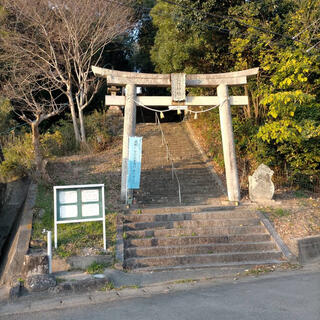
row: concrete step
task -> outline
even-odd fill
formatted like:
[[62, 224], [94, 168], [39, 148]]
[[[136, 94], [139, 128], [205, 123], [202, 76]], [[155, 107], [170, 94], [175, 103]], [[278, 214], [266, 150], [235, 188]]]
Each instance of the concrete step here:
[[[178, 196], [178, 185], [176, 179], [172, 179], [171, 163], [166, 160], [166, 148], [162, 143], [161, 135], [158, 127], [144, 125], [136, 127], [138, 134], [144, 136], [144, 143], [142, 165], [141, 189], [133, 192], [138, 204], [142, 204], [142, 209], [133, 210], [123, 216], [123, 229], [125, 264], [128, 268], [140, 271], [154, 271], [189, 268], [241, 266], [245, 265], [273, 263], [281, 263], [282, 255], [272, 241], [270, 235], [257, 217], [256, 213], [245, 208], [236, 208], [228, 206], [225, 210], [221, 205], [221, 201], [225, 196], [203, 160], [201, 155], [186, 131], [184, 124], [168, 123], [163, 123], [162, 127], [180, 182], [182, 201], [181, 206]], [[166, 208], [159, 208], [165, 204]]]
[[193, 212], [176, 213], [164, 214], [166, 213], [158, 214], [160, 213], [154, 214], [133, 214], [123, 216], [125, 223], [142, 222], [158, 222], [171, 221], [194, 220], [201, 220], [224, 219], [236, 219], [253, 218], [257, 218], [256, 212], [252, 211], [240, 211], [234, 210], [232, 211], [209, 211], [197, 212], [191, 213]]
[[[180, 169], [176, 168], [176, 172], [179, 178], [184, 176], [185, 180], [190, 179], [199, 180], [210, 177], [212, 180], [211, 174], [206, 168], [188, 169]], [[153, 170], [142, 170], [141, 173], [141, 178], [144, 179], [150, 179], [155, 175], [157, 175], [157, 177], [165, 177], [169, 175], [171, 176], [172, 169], [171, 164], [169, 165], [164, 165], [160, 167], [153, 166]], [[158, 182], [161, 183], [161, 181]]]
[[168, 266], [177, 266], [195, 264], [231, 263], [236, 262], [240, 262], [245, 264], [248, 261], [260, 261], [262, 262], [268, 260], [280, 260], [282, 257], [282, 253], [275, 250], [261, 252], [260, 251], [246, 252], [228, 253], [210, 254], [188, 255], [164, 256], [153, 257], [133, 258], [129, 258], [125, 260], [125, 267], [130, 269], [134, 268]]
[[[164, 187], [161, 189], [158, 187], [151, 190], [147, 186], [143, 185], [142, 184], [141, 189], [137, 194], [147, 197], [155, 197], [159, 198], [168, 197], [166, 198], [171, 197], [174, 195], [178, 194], [178, 186], [175, 182], [173, 185], [168, 184], [166, 188]], [[189, 189], [191, 188], [185, 188], [185, 187], [181, 182], [180, 184], [180, 191], [182, 196], [187, 199], [196, 197], [200, 199], [201, 198], [202, 199], [209, 196], [212, 197], [217, 194], [220, 195], [223, 193], [217, 193], [214, 186], [207, 188], [196, 187]]]
[[242, 268], [260, 265], [272, 265], [281, 264], [285, 262], [285, 261], [277, 259], [271, 259], [273, 260], [251, 261], [239, 262], [219, 263], [197, 264], [192, 264], [173, 266], [168, 266], [148, 267], [136, 268], [131, 271], [137, 273], [144, 272], [159, 272], [163, 271], [184, 270], [196, 269], [215, 268], [229, 268], [240, 267]]
[[244, 252], [249, 252], [256, 251], [263, 252], [275, 250], [277, 249], [276, 245], [273, 242], [269, 241], [267, 242], [248, 242], [223, 244], [216, 244], [212, 243], [210, 244], [179, 246], [180, 245], [172, 246], [145, 247], [127, 248], [125, 251], [125, 258], [144, 257], [171, 256], [184, 255], [209, 254], [227, 253]]
[[[190, 196], [194, 194], [198, 194], [200, 196], [203, 194], [211, 194], [216, 192], [216, 186], [214, 182], [209, 180], [207, 184], [200, 184], [188, 183], [179, 180], [181, 192], [186, 196]], [[170, 194], [169, 190], [178, 188], [177, 187], [177, 181], [175, 180], [170, 180], [172, 179], [168, 180], [166, 185], [159, 185], [150, 190], [148, 184], [142, 182], [141, 184], [141, 188], [140, 193], [143, 194], [147, 195], [152, 194], [162, 196], [166, 196], [170, 195]]]
[[[161, 205], [159, 204], [175, 206], [181, 205], [179, 203], [179, 198], [177, 194], [176, 196], [164, 197], [158, 197], [154, 196], [153, 198], [145, 198], [139, 199], [139, 197], [137, 197], [138, 203], [141, 203], [145, 205]], [[217, 197], [212, 197], [212, 195], [208, 196], [204, 196], [184, 197], [182, 194], [182, 205], [186, 205], [201, 204], [205, 205], [206, 204], [218, 204], [219, 200], [220, 194], [218, 194]]]
[[125, 233], [127, 238], [135, 238], [172, 237], [198, 236], [206, 235], [217, 236], [226, 236], [244, 234], [249, 234], [266, 233], [265, 228], [261, 225], [256, 225], [252, 226], [239, 226], [217, 227], [204, 227], [200, 228], [178, 229], [156, 229], [132, 231], [126, 231]]
[[125, 248], [136, 247], [150, 247], [161, 246], [159, 247], [168, 246], [172, 246], [177, 245], [179, 246], [194, 245], [226, 243], [253, 242], [263, 242], [270, 241], [270, 235], [266, 233], [258, 233], [256, 234], [244, 234], [226, 235], [214, 236], [210, 235], [192, 236], [171, 237], [151, 238], [136, 238], [128, 239], [124, 240]]
[[260, 218], [248, 218], [240, 219], [236, 218], [228, 219], [222, 219], [214, 218], [216, 219], [206, 220], [203, 219], [199, 220], [191, 220], [169, 221], [161, 221], [141, 222], [127, 223], [123, 226], [125, 231], [137, 230], [160, 229], [181, 229], [183, 230], [192, 228], [211, 227], [241, 226], [253, 226], [260, 225]]
[[[163, 189], [169, 183], [176, 183], [177, 179], [175, 175], [173, 179], [172, 178], [172, 173], [168, 171], [167, 175], [160, 174], [158, 175], [151, 175], [148, 177], [141, 176], [141, 184], [142, 186], [146, 185], [148, 186], [149, 185], [155, 188]], [[190, 188], [194, 188], [198, 186], [202, 188], [202, 187], [206, 187], [209, 188], [213, 185], [215, 186], [216, 184], [215, 180], [209, 175], [209, 173], [204, 177], [200, 178], [195, 175], [193, 178], [188, 178], [184, 176], [186, 175], [180, 174], [178, 173], [177, 175], [180, 183]], [[160, 180], [154, 180], [156, 179], [154, 178], [158, 179]], [[147, 190], [149, 191], [153, 190], [152, 188], [151, 190]], [[156, 185], [155, 181], [157, 181]]]
[[227, 201], [225, 205], [220, 203], [216, 206], [206, 205], [184, 206], [174, 207], [160, 207], [134, 208], [127, 210], [127, 214], [123, 216], [125, 217], [133, 215], [133, 216], [138, 215], [138, 216], [142, 215], [148, 215], [155, 216], [159, 215], [176, 214], [186, 213], [187, 214], [191, 213], [212, 212], [222, 211], [223, 212], [230, 211], [234, 212], [239, 210], [247, 212], [248, 210], [247, 208], [237, 207], [230, 205]]

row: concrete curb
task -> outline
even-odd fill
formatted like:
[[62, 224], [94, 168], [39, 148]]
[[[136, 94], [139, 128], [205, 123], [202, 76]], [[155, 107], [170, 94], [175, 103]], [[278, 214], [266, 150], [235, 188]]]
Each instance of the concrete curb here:
[[308, 237], [299, 239], [296, 239], [299, 255], [299, 261], [302, 265], [303, 264], [314, 261], [320, 259], [320, 236], [312, 236]]
[[36, 199], [37, 191], [37, 186], [35, 183], [31, 183], [28, 192], [22, 211], [17, 232], [16, 233], [10, 249], [8, 254], [8, 258], [6, 263], [3, 269], [3, 274], [0, 284], [10, 284], [14, 279], [19, 277], [22, 269], [25, 253], [26, 255], [29, 248], [29, 244], [32, 230], [33, 208]]
[[227, 196], [227, 193], [225, 185], [223, 183], [217, 174], [214, 168], [210, 163], [210, 161], [201, 146], [197, 140], [195, 136], [195, 134], [189, 122], [187, 121], [183, 122], [185, 123], [189, 136], [197, 149], [200, 153], [206, 166], [209, 170], [215, 181], [220, 188], [224, 195]]
[[46, 298], [42, 295], [39, 299], [33, 298], [32, 301], [15, 301], [0, 305], [2, 316], [17, 315], [24, 313], [47, 311], [54, 310], [59, 310], [75, 306], [76, 305], [84, 305], [104, 303], [134, 298], [149, 297], [153, 295], [170, 293], [215, 285], [219, 285], [225, 283], [236, 283], [275, 278], [292, 275], [298, 273], [302, 274], [319, 272], [319, 266], [316, 266], [316, 269], [299, 270], [286, 272], [282, 271], [257, 276], [233, 277], [235, 276], [221, 278], [191, 279], [171, 281], [156, 283], [138, 288], [135, 286], [126, 286], [108, 291], [98, 291], [87, 293], [80, 295], [69, 295], [57, 297], [52, 297]]
[[274, 240], [278, 247], [282, 252], [289, 262], [293, 263], [297, 263], [298, 261], [297, 257], [292, 253], [288, 247], [283, 241], [275, 229], [270, 222], [266, 217], [261, 211], [257, 210], [257, 213], [262, 223], [268, 231]]
[[[76, 306], [74, 305], [84, 305], [102, 303], [110, 302], [118, 300], [151, 296], [153, 294], [167, 293], [173, 290], [185, 290], [189, 288], [190, 284], [184, 283], [173, 285], [174, 284], [156, 284], [151, 286], [139, 288], [125, 288], [117, 290], [103, 291], [98, 291], [87, 294], [50, 298], [44, 301], [43, 300], [39, 300], [17, 303], [9, 303], [1, 308], [1, 314], [4, 316], [35, 312], [63, 309]], [[196, 284], [198, 280], [193, 283]]]

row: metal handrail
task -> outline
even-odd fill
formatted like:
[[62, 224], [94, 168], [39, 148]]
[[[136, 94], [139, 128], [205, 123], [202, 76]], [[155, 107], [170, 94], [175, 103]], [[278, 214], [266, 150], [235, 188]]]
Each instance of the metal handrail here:
[[175, 176], [177, 181], [178, 187], [179, 202], [180, 204], [182, 203], [181, 192], [181, 188], [179, 179], [177, 174], [176, 169], [174, 166], [174, 163], [172, 159], [172, 156], [169, 149], [168, 144], [165, 137], [164, 133], [161, 126], [159, 117], [157, 113], [155, 113], [156, 121], [159, 126], [161, 134], [162, 140], [162, 144], [164, 144], [166, 148], [167, 156], [167, 161], [171, 161], [172, 179], [173, 180]]

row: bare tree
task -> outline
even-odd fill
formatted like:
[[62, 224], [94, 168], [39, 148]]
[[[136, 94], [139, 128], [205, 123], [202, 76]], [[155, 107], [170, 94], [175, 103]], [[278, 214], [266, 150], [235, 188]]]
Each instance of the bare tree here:
[[32, 138], [35, 163], [35, 177], [45, 180], [49, 180], [49, 177], [46, 172], [41, 149], [40, 142], [39, 126], [41, 122], [60, 113], [67, 105], [59, 102], [59, 91], [51, 80], [46, 78], [45, 73], [39, 71], [26, 59], [22, 62], [26, 63], [22, 69], [21, 67], [23, 63], [16, 58], [21, 58], [16, 55], [11, 61], [11, 70], [10, 79], [4, 87], [3, 90], [6, 96], [12, 100], [14, 104], [14, 111], [18, 114], [21, 119], [30, 125], [32, 132]]
[[[98, 65], [101, 60], [104, 47], [121, 34], [127, 31], [132, 27], [130, 1], [94, 0], [3, 0], [4, 6], [8, 14], [7, 26], [11, 36], [6, 38], [4, 45], [15, 54], [28, 57], [33, 67], [38, 69], [48, 80], [52, 86], [60, 90], [68, 100], [73, 122], [75, 137], [78, 142], [86, 142], [86, 138], [83, 115], [83, 111], [88, 105], [99, 88], [101, 80], [94, 77], [91, 71], [91, 65]], [[79, 117], [80, 131], [78, 123], [77, 117]]]

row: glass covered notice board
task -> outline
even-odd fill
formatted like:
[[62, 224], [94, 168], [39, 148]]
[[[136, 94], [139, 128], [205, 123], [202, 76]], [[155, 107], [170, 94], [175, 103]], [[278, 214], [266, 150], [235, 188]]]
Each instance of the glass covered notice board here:
[[71, 223], [93, 221], [103, 221], [104, 250], [106, 249], [105, 232], [105, 223], [104, 184], [93, 184], [91, 185], [54, 186], [54, 218], [55, 248], [57, 248], [57, 225], [64, 223]]

